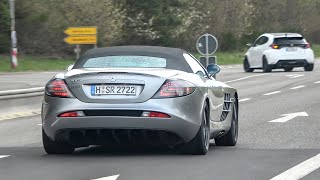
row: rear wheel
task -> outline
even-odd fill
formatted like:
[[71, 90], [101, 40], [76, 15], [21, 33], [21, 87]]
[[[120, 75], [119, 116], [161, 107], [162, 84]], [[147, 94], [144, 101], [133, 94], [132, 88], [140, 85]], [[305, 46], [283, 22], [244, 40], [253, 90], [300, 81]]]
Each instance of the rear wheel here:
[[263, 69], [262, 67], [263, 71], [263, 72], [267, 73], [265, 72], [271, 72], [272, 70], [272, 66], [268, 64], [267, 58], [264, 56], [263, 57]]
[[238, 105], [237, 100], [234, 104], [233, 108], [233, 112], [231, 125], [230, 129], [227, 134], [219, 138], [215, 138], [215, 144], [218, 146], [235, 146], [237, 142], [238, 136]]
[[243, 62], [243, 67], [245, 72], [252, 72], [255, 70], [252, 68], [250, 68], [250, 65], [248, 60], [246, 56]]
[[285, 72], [291, 72], [293, 69], [293, 67], [286, 67], [288, 68], [284, 68]]
[[42, 130], [42, 134], [43, 146], [45, 150], [48, 154], [69, 154], [73, 153], [75, 148], [67, 144], [58, 143], [53, 141], [48, 137], [44, 131], [45, 130]]
[[305, 69], [303, 70], [308, 71], [313, 71], [314, 67], [314, 64], [309, 64], [303, 68]]
[[202, 122], [199, 130], [195, 138], [188, 143], [183, 146], [182, 153], [185, 154], [200, 155], [204, 155], [208, 152], [210, 143], [210, 133], [209, 116], [209, 110], [207, 105], [206, 105], [203, 112], [202, 117]]

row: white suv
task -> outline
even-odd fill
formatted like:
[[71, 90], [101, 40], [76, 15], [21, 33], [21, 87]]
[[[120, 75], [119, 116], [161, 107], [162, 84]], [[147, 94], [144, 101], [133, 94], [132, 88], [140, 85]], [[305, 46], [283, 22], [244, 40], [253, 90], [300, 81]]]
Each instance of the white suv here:
[[274, 69], [283, 69], [288, 72], [293, 70], [293, 68], [298, 67], [304, 67], [304, 71], [312, 71], [314, 67], [314, 55], [313, 51], [310, 47], [310, 45], [300, 34], [294, 33], [267, 33], [258, 37], [254, 44], [248, 44], [250, 47], [246, 54], [243, 62], [244, 70], [247, 72], [253, 72], [254, 69], [263, 69], [263, 72], [270, 72]]

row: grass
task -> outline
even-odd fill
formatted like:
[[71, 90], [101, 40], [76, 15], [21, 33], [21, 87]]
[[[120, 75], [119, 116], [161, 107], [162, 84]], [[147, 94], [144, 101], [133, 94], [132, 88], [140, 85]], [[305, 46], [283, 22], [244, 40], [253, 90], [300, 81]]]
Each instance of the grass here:
[[320, 58], [320, 44], [312, 44], [312, 47], [311, 47], [313, 50], [316, 58]]
[[[32, 71], [48, 71], [61, 70], [65, 70], [67, 66], [74, 63], [74, 60], [68, 59], [55, 59], [43, 57], [24, 55], [19, 57], [18, 61], [19, 65], [16, 69], [12, 69], [10, 66], [10, 57], [6, 55], [0, 55], [0, 72], [9, 72]], [[244, 56], [245, 52], [218, 52], [213, 55], [217, 56], [219, 66], [220, 65], [241, 64]], [[316, 57], [319, 58], [320, 56], [320, 44], [313, 44], [312, 47]], [[201, 55], [197, 53], [193, 53], [195, 57], [199, 58]]]
[[[224, 65], [237, 64], [241, 64], [243, 60], [245, 52], [218, 52], [213, 55], [216, 56], [217, 56], [217, 63], [220, 65]], [[199, 58], [201, 55], [197, 53], [196, 53], [193, 55], [197, 58]]]
[[0, 55], [0, 72], [11, 72], [32, 71], [45, 71], [62, 70], [66, 69], [67, 66], [74, 63], [74, 60], [66, 59], [55, 59], [43, 57], [30, 56], [26, 55], [18, 57], [18, 66], [16, 69], [12, 69], [11, 66], [10, 61], [10, 57], [6, 55]]

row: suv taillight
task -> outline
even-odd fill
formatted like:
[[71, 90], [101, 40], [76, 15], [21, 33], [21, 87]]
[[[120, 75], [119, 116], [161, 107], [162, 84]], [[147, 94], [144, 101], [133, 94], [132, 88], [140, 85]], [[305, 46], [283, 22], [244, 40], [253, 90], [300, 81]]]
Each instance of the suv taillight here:
[[311, 48], [311, 44], [309, 43], [308, 42], [305, 46], [306, 49]]
[[275, 44], [272, 44], [270, 47], [273, 49], [279, 49], [279, 45]]
[[45, 91], [47, 95], [55, 97], [62, 97], [66, 98], [73, 97], [73, 96], [69, 90], [64, 80], [62, 79], [54, 79], [50, 81], [49, 82], [46, 86]]
[[152, 97], [157, 99], [160, 98], [169, 98], [180, 97], [188, 95], [192, 93], [196, 90], [196, 86], [193, 84], [189, 82], [182, 80], [167, 80], [161, 87], [159, 90], [159, 91]]

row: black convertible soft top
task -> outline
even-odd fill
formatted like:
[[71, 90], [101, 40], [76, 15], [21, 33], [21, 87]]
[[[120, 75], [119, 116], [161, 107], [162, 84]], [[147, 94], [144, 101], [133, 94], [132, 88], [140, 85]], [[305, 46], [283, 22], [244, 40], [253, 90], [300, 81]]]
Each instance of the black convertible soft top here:
[[142, 56], [159, 57], [163, 58], [167, 60], [167, 64], [166, 68], [171, 69], [179, 70], [187, 72], [192, 73], [192, 70], [183, 56], [183, 53], [189, 53], [184, 50], [178, 48], [174, 48], [155, 46], [113, 46], [115, 47], [96, 48], [86, 51], [76, 62], [73, 68], [78, 69], [83, 68], [83, 66], [86, 62], [88, 59], [96, 57], [115, 56], [126, 55], [131, 56], [129, 55], [136, 56]]

